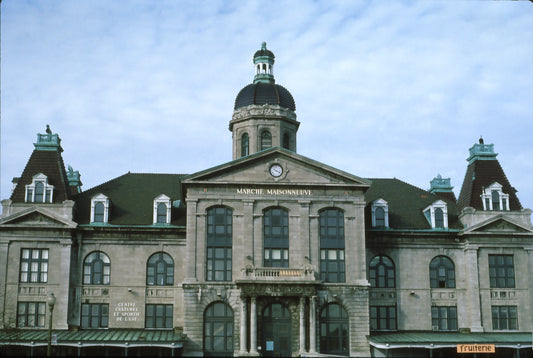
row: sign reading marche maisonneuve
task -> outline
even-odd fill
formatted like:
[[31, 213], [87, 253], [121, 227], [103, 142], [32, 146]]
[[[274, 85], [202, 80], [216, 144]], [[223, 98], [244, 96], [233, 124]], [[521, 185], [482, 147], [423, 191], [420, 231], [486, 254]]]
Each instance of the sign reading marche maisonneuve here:
[[457, 347], [457, 353], [495, 353], [495, 345], [493, 344], [458, 344]]
[[237, 194], [246, 195], [270, 195], [275, 196], [279, 195], [296, 196], [308, 196], [312, 195], [312, 191], [309, 189], [284, 189], [262, 188], [239, 188], [236, 190]]

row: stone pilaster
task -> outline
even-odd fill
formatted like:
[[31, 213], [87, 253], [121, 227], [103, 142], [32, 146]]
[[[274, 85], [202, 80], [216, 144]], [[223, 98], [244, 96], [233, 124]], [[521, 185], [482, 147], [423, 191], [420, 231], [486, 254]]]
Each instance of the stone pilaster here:
[[466, 298], [469, 316], [469, 321], [471, 332], [483, 332], [483, 328], [481, 322], [480, 292], [479, 283], [478, 258], [478, 248], [470, 246], [465, 249], [465, 267], [467, 292], [466, 293]]

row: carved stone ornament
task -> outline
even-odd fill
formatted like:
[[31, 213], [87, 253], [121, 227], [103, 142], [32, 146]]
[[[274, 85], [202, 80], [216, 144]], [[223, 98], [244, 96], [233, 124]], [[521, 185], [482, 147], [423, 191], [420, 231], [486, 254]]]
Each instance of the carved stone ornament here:
[[278, 105], [272, 105], [266, 104], [261, 106], [255, 105], [251, 105], [239, 109], [234, 111], [232, 118], [232, 120], [237, 120], [252, 117], [283, 117], [291, 119], [296, 121], [296, 114], [292, 111], [288, 109], [283, 108]]

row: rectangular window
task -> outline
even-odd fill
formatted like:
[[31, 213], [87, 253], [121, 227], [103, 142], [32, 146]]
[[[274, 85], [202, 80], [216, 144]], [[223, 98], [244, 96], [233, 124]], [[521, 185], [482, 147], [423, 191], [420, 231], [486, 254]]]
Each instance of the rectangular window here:
[[17, 309], [17, 327], [45, 327], [45, 322], [46, 306], [44, 302], [19, 302]]
[[207, 281], [232, 281], [232, 248], [222, 247], [207, 247]]
[[340, 283], [345, 282], [345, 266], [344, 249], [321, 249], [320, 252], [321, 258], [320, 262], [320, 266], [321, 280], [324, 282], [329, 282]]
[[85, 329], [106, 328], [108, 327], [108, 320], [109, 304], [82, 304], [81, 324], [81, 328]]
[[278, 248], [264, 248], [264, 267], [289, 267], [288, 249]]
[[370, 306], [370, 329], [375, 331], [386, 330], [397, 330], [396, 310], [396, 306]]
[[514, 266], [513, 255], [489, 255], [489, 266], [490, 288], [515, 288], [515, 281]]
[[457, 308], [454, 306], [434, 306], [431, 308], [432, 320], [432, 324], [433, 330], [444, 331], [457, 331]]
[[492, 306], [492, 314], [493, 330], [518, 330], [517, 311], [517, 306]]
[[48, 261], [48, 249], [21, 249], [20, 278], [20, 283], [47, 283]]
[[145, 323], [145, 328], [173, 328], [173, 304], [146, 304]]

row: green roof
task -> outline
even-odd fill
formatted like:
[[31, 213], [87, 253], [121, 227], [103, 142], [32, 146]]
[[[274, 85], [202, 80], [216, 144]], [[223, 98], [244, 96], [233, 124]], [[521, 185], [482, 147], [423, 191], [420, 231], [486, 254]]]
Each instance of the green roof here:
[[91, 198], [100, 193], [106, 195], [110, 201], [109, 225], [152, 225], [153, 219], [153, 200], [162, 193], [169, 197], [173, 203], [171, 215], [171, 224], [175, 226], [185, 226], [185, 210], [176, 206], [178, 200], [183, 200], [181, 189], [181, 178], [185, 175], [179, 174], [128, 173], [83, 192], [75, 197], [76, 205], [75, 221], [81, 224], [90, 224]]
[[[52, 334], [57, 336], [57, 345], [84, 346], [115, 346], [124, 347], [147, 346], [156, 346], [172, 348], [177, 348], [182, 347], [185, 340], [185, 335], [181, 332], [170, 330], [124, 329], [99, 329], [97, 330], [81, 330], [77, 331], [69, 330], [52, 330]], [[15, 329], [13, 330], [4, 330], [0, 331], [0, 345], [31, 345], [36, 346], [48, 344], [48, 330], [25, 330]]]
[[457, 230], [463, 228], [458, 218], [458, 211], [456, 203], [444, 199], [436, 195], [395, 178], [373, 178], [368, 180], [372, 183], [370, 187], [365, 194], [365, 200], [367, 204], [367, 226], [371, 227], [371, 221], [370, 207], [372, 202], [378, 199], [384, 199], [388, 204], [389, 212], [389, 227], [393, 230], [431, 230], [431, 226], [422, 211], [437, 200], [442, 200], [447, 203], [448, 221], [448, 228]]
[[441, 347], [454, 347], [458, 344], [493, 344], [497, 347], [519, 347], [523, 348], [532, 347], [532, 332], [490, 333], [476, 333], [444, 332], [398, 332], [394, 333], [373, 334], [368, 337], [370, 344], [376, 347], [385, 349], [414, 347], [426, 348], [432, 346], [436, 348]]

